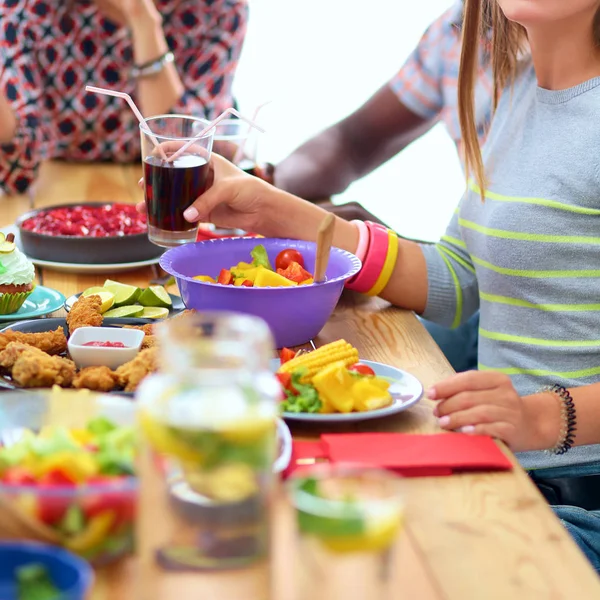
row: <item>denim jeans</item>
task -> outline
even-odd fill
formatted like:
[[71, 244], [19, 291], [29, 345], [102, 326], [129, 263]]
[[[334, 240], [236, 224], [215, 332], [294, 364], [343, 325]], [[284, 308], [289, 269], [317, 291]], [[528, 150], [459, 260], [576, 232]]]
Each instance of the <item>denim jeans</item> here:
[[[600, 510], [586, 510], [577, 506], [559, 505], [551, 505], [551, 507], [564, 526], [595, 569], [600, 575]], [[600, 465], [596, 464], [576, 465], [569, 467], [561, 467], [546, 469], [539, 469], [533, 472], [537, 477], [549, 479], [567, 477], [583, 477], [587, 475], [596, 475], [600, 473]]]
[[587, 511], [581, 508], [572, 506], [552, 506], [553, 510], [569, 533], [588, 559], [596, 571], [600, 574], [600, 511], [596, 510], [592, 511]]
[[423, 319], [419, 319], [438, 345], [456, 372], [460, 372], [477, 369], [478, 363], [477, 357], [478, 345], [479, 311], [477, 312], [465, 323], [454, 329], [447, 328]]

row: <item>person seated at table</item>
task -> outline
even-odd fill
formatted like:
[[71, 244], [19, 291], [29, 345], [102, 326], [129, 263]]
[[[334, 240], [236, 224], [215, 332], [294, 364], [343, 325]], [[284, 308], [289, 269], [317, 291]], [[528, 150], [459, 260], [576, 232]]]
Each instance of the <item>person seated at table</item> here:
[[[457, 79], [460, 59], [461, 29], [463, 0], [457, 2], [429, 26], [419, 43], [396, 76], [373, 95], [365, 104], [352, 114], [306, 142], [271, 170], [271, 182], [278, 187], [308, 200], [319, 200], [344, 191], [349, 185], [377, 168], [425, 133], [440, 120], [454, 142], [462, 161], [462, 141], [458, 116]], [[476, 368], [477, 362], [478, 312], [469, 320], [453, 330], [425, 320], [424, 324], [455, 370], [460, 371]], [[490, 67], [486, 64], [479, 69], [476, 86], [478, 135], [483, 142], [491, 118], [493, 81]]]
[[145, 116], [169, 113], [191, 114], [211, 118], [232, 105], [232, 82], [245, 35], [247, 19], [247, 0], [214, 0], [210, 2], [187, 2], [183, 0], [81, 0], [49, 1], [9, 0], [0, 4], [0, 46], [2, 50], [0, 68], [0, 190], [7, 194], [25, 193], [35, 179], [40, 161], [44, 159], [64, 159], [72, 161], [96, 161], [129, 162], [139, 160], [140, 140], [138, 122], [126, 103], [118, 98], [86, 93], [84, 87], [88, 84], [129, 93]]
[[[480, 308], [479, 370], [457, 374], [429, 390], [441, 428], [472, 434], [491, 435], [506, 442], [552, 504], [595, 567], [600, 570], [600, 394], [598, 285], [600, 257], [597, 220], [600, 216], [600, 173], [595, 149], [600, 132], [597, 110], [600, 103], [600, 0], [543, 1], [491, 0], [495, 35], [491, 50], [497, 106], [482, 154], [478, 138], [473, 91], [478, 72], [478, 45], [482, 0], [466, 0], [459, 86], [459, 109], [469, 186], [440, 243], [424, 245], [398, 238], [390, 232], [337, 219], [333, 244], [351, 252], [364, 251], [364, 267], [349, 287], [362, 293], [382, 287], [381, 296], [394, 304], [446, 325], [462, 323]], [[213, 184], [185, 213], [188, 221], [208, 221], [223, 227], [238, 227], [272, 237], [314, 240], [325, 210], [246, 175], [217, 155], [211, 159]]]

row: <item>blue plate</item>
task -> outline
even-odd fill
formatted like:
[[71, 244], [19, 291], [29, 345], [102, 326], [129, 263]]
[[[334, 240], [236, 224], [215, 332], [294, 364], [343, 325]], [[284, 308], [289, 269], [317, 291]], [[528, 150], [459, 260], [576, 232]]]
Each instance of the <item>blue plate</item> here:
[[[376, 375], [393, 381], [389, 389], [392, 399], [392, 404], [383, 408], [364, 412], [338, 413], [329, 413], [325, 414], [315, 413], [296, 413], [286, 412], [282, 414], [283, 418], [290, 421], [300, 421], [316, 423], [343, 423], [361, 421], [389, 416], [404, 411], [418, 402], [423, 393], [423, 386], [416, 377], [407, 372], [389, 365], [361, 359], [360, 363], [371, 367]], [[271, 363], [271, 370], [276, 371], [280, 365], [279, 359], [273, 359]]]
[[56, 290], [44, 286], [38, 285], [26, 300], [21, 308], [15, 313], [7, 315], [0, 315], [0, 322], [7, 321], [14, 321], [44, 316], [62, 308], [65, 301], [65, 296]]
[[32, 564], [40, 564], [46, 567], [51, 580], [61, 593], [60, 600], [84, 600], [87, 593], [93, 581], [93, 571], [86, 561], [61, 548], [33, 542], [9, 542], [0, 544], [0, 599], [5, 600], [18, 600], [16, 570], [21, 567]]
[[[173, 316], [178, 313], [182, 311], [186, 308], [180, 296], [169, 294], [172, 302], [172, 305], [170, 309], [170, 315], [168, 316]], [[64, 303], [64, 308], [66, 312], [70, 312], [73, 305], [79, 298], [83, 293], [78, 293], [67, 298]]]

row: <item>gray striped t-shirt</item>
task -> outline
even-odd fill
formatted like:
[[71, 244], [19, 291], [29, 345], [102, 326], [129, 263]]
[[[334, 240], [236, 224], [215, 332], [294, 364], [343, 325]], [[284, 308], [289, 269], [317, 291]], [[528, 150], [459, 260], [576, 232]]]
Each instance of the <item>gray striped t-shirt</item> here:
[[[428, 267], [429, 293], [424, 317], [442, 324], [458, 326], [480, 308], [479, 369], [508, 373], [521, 396], [534, 393], [545, 385], [557, 383], [569, 388], [600, 382], [600, 117], [600, 77], [564, 91], [550, 91], [537, 86], [533, 67], [526, 67], [518, 77], [511, 92], [503, 93], [483, 151], [487, 180], [486, 200], [482, 202], [476, 185], [471, 183], [440, 243], [423, 248]], [[519, 458], [525, 468], [548, 468], [600, 461], [600, 445], [578, 447], [557, 458], [541, 452], [520, 453]]]

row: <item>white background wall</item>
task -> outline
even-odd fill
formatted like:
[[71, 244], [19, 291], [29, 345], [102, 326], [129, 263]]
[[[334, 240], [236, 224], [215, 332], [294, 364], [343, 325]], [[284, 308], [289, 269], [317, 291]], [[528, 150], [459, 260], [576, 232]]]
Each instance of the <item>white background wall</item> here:
[[[260, 159], [277, 162], [306, 139], [354, 110], [397, 72], [429, 23], [451, 4], [453, 0], [427, 0], [423, 2], [394, 0], [249, 0], [251, 16], [249, 29], [235, 84], [235, 92], [244, 113], [251, 114], [255, 106], [267, 100], [273, 101], [263, 112], [260, 121], [267, 131], [260, 140]], [[336, 198], [336, 202], [359, 201], [402, 234], [422, 239], [436, 240], [443, 232], [460, 197], [464, 184], [454, 146], [442, 126], [438, 125], [429, 133], [379, 169]]]

